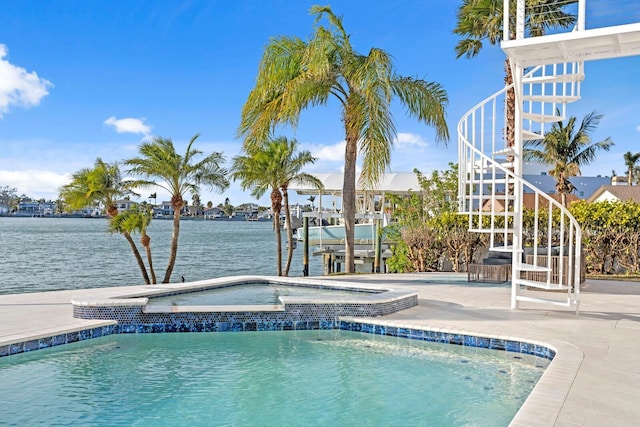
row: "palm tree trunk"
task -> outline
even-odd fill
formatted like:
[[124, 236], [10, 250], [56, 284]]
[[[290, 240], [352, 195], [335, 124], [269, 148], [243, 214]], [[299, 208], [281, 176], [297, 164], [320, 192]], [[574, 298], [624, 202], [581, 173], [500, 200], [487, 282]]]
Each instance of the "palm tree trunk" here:
[[273, 224], [275, 232], [276, 238], [276, 247], [277, 275], [282, 277], [282, 252], [281, 229], [280, 224], [279, 213], [274, 213], [273, 220]]
[[167, 267], [163, 281], [163, 283], [170, 283], [170, 280], [175, 263], [176, 258], [177, 254], [179, 233], [180, 229], [180, 208], [174, 208], [173, 229], [170, 251], [170, 254]]
[[146, 246], [145, 249], [149, 266], [149, 268], [151, 275], [151, 283], [156, 285], [157, 281], [157, 280], [153, 266], [152, 260], [152, 256], [150, 246]]
[[[515, 92], [514, 88], [509, 88], [506, 93], [506, 123], [505, 136], [508, 147], [513, 147], [515, 144], [515, 122], [516, 100]], [[511, 67], [510, 66], [508, 58], [505, 62], [505, 85], [510, 86], [514, 81]]]
[[293, 233], [291, 221], [291, 215], [289, 207], [288, 195], [288, 191], [286, 187], [282, 188], [285, 213], [285, 217], [288, 247], [287, 248], [287, 257], [283, 274], [284, 276], [288, 276], [291, 264], [293, 253]]
[[272, 208], [273, 216], [273, 224], [276, 236], [277, 275], [282, 277], [282, 248], [280, 219], [281, 205], [281, 194], [279, 189], [273, 189], [271, 195]]
[[125, 231], [123, 234], [126, 239], [129, 243], [132, 249], [134, 255], [138, 264], [145, 282], [145, 284], [150, 285], [150, 280], [147, 271], [142, 258], [134, 241], [129, 233]]
[[355, 237], [354, 239], [355, 225], [356, 201], [356, 171], [358, 131], [356, 125], [351, 123], [348, 110], [345, 114], [345, 130], [346, 138], [345, 159], [342, 198], [342, 206], [345, 231], [345, 264], [344, 271], [347, 273], [355, 273], [354, 253]]

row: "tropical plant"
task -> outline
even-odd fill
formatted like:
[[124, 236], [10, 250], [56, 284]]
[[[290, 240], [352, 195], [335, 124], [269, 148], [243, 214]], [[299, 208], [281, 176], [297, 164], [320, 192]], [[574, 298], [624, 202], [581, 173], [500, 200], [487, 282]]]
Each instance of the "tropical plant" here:
[[567, 205], [566, 196], [576, 189], [568, 178], [582, 174], [580, 168], [587, 165], [594, 160], [599, 150], [608, 151], [615, 143], [608, 137], [600, 142], [592, 143], [591, 134], [598, 125], [603, 116], [594, 111], [586, 115], [583, 119], [580, 127], [576, 130], [576, 117], [569, 118], [566, 125], [561, 122], [554, 123], [543, 139], [525, 142], [524, 158], [552, 166], [548, 173], [556, 179], [556, 190], [561, 196], [563, 206]]
[[628, 181], [628, 185], [632, 185], [637, 169], [636, 165], [640, 159], [640, 152], [634, 153], [630, 152], [625, 153], [623, 157], [624, 159], [625, 165], [627, 168]]
[[423, 175], [418, 169], [414, 170], [420, 184], [420, 192], [399, 196], [390, 195], [389, 199], [392, 203], [395, 222], [386, 228], [387, 235], [397, 242], [393, 250], [393, 256], [386, 262], [392, 270], [401, 272], [422, 271], [436, 271], [442, 267], [445, 258], [450, 262], [453, 271], [460, 271], [471, 262], [478, 249], [485, 243], [481, 234], [468, 232], [469, 218], [457, 213], [456, 197], [458, 184], [457, 164], [450, 163], [447, 171], [434, 171], [429, 175]]
[[[462, 38], [454, 48], [458, 59], [463, 56], [470, 58], [477, 56], [482, 49], [485, 41], [492, 45], [499, 45], [503, 38], [503, 30], [504, 0], [463, 0], [457, 11], [457, 24], [453, 32]], [[563, 12], [565, 7], [579, 0], [526, 0], [525, 5], [526, 14], [524, 25], [525, 33], [529, 36], [541, 36], [553, 28], [567, 29], [575, 25], [577, 16]], [[513, 146], [515, 142], [515, 114], [516, 102], [514, 89], [510, 88], [506, 94], [506, 138], [508, 146]], [[508, 87], [513, 84], [513, 76], [508, 57], [505, 61], [505, 83]], [[509, 18], [509, 39], [515, 39], [516, 35], [515, 14], [511, 14]], [[516, 0], [511, 0], [510, 10], [516, 11]]]
[[171, 194], [171, 206], [174, 212], [173, 219], [173, 231], [167, 268], [162, 283], [169, 283], [175, 264], [177, 254], [180, 226], [181, 211], [185, 204], [184, 197], [188, 191], [192, 194], [198, 194], [202, 185], [208, 186], [210, 190], [222, 191], [228, 187], [227, 170], [222, 167], [224, 160], [223, 154], [219, 152], [214, 152], [199, 160], [195, 159], [204, 153], [192, 147], [200, 135], [196, 134], [189, 142], [183, 156], [178, 154], [171, 139], [160, 137], [154, 137], [152, 141], [142, 143], [139, 148], [140, 157], [135, 157], [124, 162], [129, 168], [129, 172], [144, 179], [135, 181], [135, 185], [139, 187], [159, 187]]
[[[276, 234], [277, 274], [287, 276], [290, 268], [293, 251], [293, 230], [291, 224], [291, 214], [289, 206], [288, 188], [291, 183], [309, 184], [317, 188], [322, 188], [322, 183], [312, 175], [302, 172], [302, 168], [316, 161], [309, 151], [303, 151], [297, 152], [297, 143], [295, 139], [289, 140], [283, 136], [268, 141], [263, 145], [258, 145], [247, 148], [247, 154], [234, 157], [231, 176], [235, 180], [240, 180], [242, 189], [252, 189], [251, 195], [257, 198], [261, 197], [270, 189], [273, 218], [273, 224]], [[284, 201], [284, 207], [288, 246], [287, 257], [284, 271], [282, 267], [281, 228], [280, 217], [282, 205]]]
[[[156, 284], [157, 280], [153, 266], [151, 250], [150, 245], [151, 239], [146, 230], [152, 219], [151, 208], [145, 205], [140, 206], [134, 205], [134, 206], [118, 214], [110, 220], [109, 225], [110, 232], [117, 232], [124, 235], [133, 251], [134, 255], [139, 266], [146, 284]], [[131, 234], [141, 233], [140, 243], [145, 249], [151, 277], [150, 279], [141, 256]]]
[[231, 217], [233, 214], [235, 210], [235, 208], [230, 202], [229, 198], [227, 197], [225, 200], [223, 207], [222, 205], [223, 212], [226, 216]]
[[80, 209], [97, 203], [103, 205], [108, 216], [113, 217], [119, 212], [115, 203], [118, 199], [137, 194], [132, 190], [133, 186], [133, 181], [124, 179], [118, 162], [110, 163], [104, 162], [101, 158], [97, 158], [93, 168], [83, 168], [73, 174], [70, 183], [61, 187], [59, 196], [67, 207], [73, 209]]
[[574, 203], [570, 206], [570, 210], [582, 228], [583, 238], [583, 247], [586, 260], [586, 269], [588, 273], [603, 274], [624, 272], [628, 274], [640, 274], [640, 204], [632, 201], [608, 201], [589, 203], [583, 200]]
[[[256, 83], [243, 108], [238, 134], [244, 138], [244, 146], [248, 149], [267, 140], [276, 125], [297, 126], [301, 112], [308, 107], [327, 104], [330, 98], [337, 99], [341, 107], [346, 141], [342, 203], [345, 226], [345, 272], [354, 272], [354, 238], [356, 203], [356, 163], [359, 152], [363, 161], [360, 183], [366, 188], [374, 185], [390, 163], [391, 148], [396, 132], [391, 112], [391, 101], [395, 98], [405, 105], [410, 115], [435, 128], [437, 141], [448, 141], [448, 130], [445, 118], [445, 107], [448, 102], [446, 92], [439, 84], [396, 74], [390, 55], [381, 49], [372, 48], [367, 55], [358, 54], [353, 48], [340, 18], [327, 6], [312, 6], [310, 13], [315, 16], [315, 32], [308, 42], [295, 37], [280, 36], [272, 38], [266, 47], [260, 63]], [[324, 17], [329, 22], [327, 27], [319, 23]]]
[[143, 240], [151, 239], [146, 235], [146, 228], [151, 220], [150, 214], [142, 223], [142, 219], [137, 217], [139, 213], [137, 208], [133, 208], [136, 213], [125, 211], [119, 214], [116, 201], [121, 198], [137, 194], [132, 191], [133, 181], [123, 179], [119, 164], [115, 162], [111, 164], [104, 162], [101, 158], [97, 158], [93, 168], [84, 168], [74, 173], [70, 182], [59, 189], [59, 197], [62, 203], [69, 209], [80, 209], [97, 203], [105, 207], [108, 216], [110, 231], [122, 234], [129, 243], [131, 247], [146, 284], [155, 283], [155, 277], [151, 261], [150, 247], [147, 253], [151, 272], [153, 277], [153, 282], [150, 281], [147, 270], [131, 235], [134, 230], [143, 233]]

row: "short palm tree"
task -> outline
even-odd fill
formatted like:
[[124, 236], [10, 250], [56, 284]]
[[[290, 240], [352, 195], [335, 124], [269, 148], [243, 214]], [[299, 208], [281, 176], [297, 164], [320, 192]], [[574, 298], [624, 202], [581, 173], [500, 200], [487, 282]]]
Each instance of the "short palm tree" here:
[[[137, 194], [132, 191], [133, 181], [123, 179], [118, 162], [105, 163], [101, 158], [97, 158], [93, 168], [84, 168], [74, 173], [70, 183], [60, 188], [59, 198], [69, 209], [80, 209], [98, 203], [105, 207], [109, 220], [109, 227], [112, 232], [117, 232], [123, 235], [130, 245], [146, 284], [155, 283], [155, 277], [151, 263], [150, 252], [148, 252], [149, 265], [153, 276], [153, 282], [150, 282], [149, 275], [131, 235], [134, 230], [140, 230], [140, 226], [134, 227], [130, 226], [132, 220], [128, 219], [128, 224], [123, 225], [123, 220], [132, 216], [132, 212], [126, 211], [119, 213], [116, 204], [117, 199]], [[149, 216], [144, 224], [144, 233], [142, 237], [146, 236], [146, 229], [151, 219]]]
[[[146, 284], [156, 284], [156, 277], [153, 265], [150, 244], [151, 239], [148, 235], [146, 231], [152, 216], [149, 208], [135, 206], [131, 208], [119, 213], [110, 220], [109, 227], [112, 232], [117, 232], [124, 235], [133, 251], [134, 255], [139, 266]], [[149, 276], [137, 247], [131, 235], [135, 233], [141, 233], [140, 242], [145, 249], [151, 279]]]
[[[309, 151], [297, 151], [298, 145], [295, 139], [289, 140], [284, 137], [268, 140], [264, 145], [258, 145], [248, 151], [247, 155], [234, 157], [231, 177], [236, 180], [240, 180], [243, 189], [251, 189], [252, 196], [259, 198], [270, 190], [273, 215], [273, 222], [276, 235], [277, 274], [287, 276], [290, 268], [293, 251], [293, 231], [291, 225], [291, 215], [289, 207], [288, 186], [293, 183], [309, 184], [317, 188], [322, 188], [322, 183], [312, 175], [302, 172], [303, 167], [316, 162]], [[283, 201], [288, 242], [287, 258], [284, 271], [282, 269], [280, 218]]]
[[634, 176], [637, 170], [636, 165], [640, 159], [640, 152], [634, 153], [630, 152], [625, 153], [623, 157], [624, 157], [625, 166], [627, 167], [628, 181], [628, 185], [632, 185]]
[[141, 187], [159, 187], [167, 191], [171, 196], [171, 205], [174, 211], [173, 222], [173, 232], [168, 263], [162, 283], [169, 283], [175, 264], [177, 254], [180, 225], [181, 210], [185, 206], [184, 195], [188, 192], [195, 194], [200, 193], [200, 185], [206, 185], [212, 190], [222, 191], [228, 187], [227, 170], [222, 167], [224, 156], [219, 152], [214, 152], [196, 162], [197, 157], [204, 153], [192, 147], [199, 135], [196, 134], [189, 142], [184, 155], [178, 154], [171, 139], [160, 137], [154, 137], [152, 141], [142, 143], [139, 148], [140, 156], [123, 162], [129, 167], [129, 172], [145, 179], [135, 181], [135, 185]]
[[[492, 45], [499, 45], [503, 38], [503, 14], [504, 0], [463, 0], [457, 11], [457, 24], [453, 32], [462, 37], [454, 49], [458, 58], [463, 56], [470, 58], [477, 56], [482, 49], [485, 41]], [[577, 2], [579, 0], [526, 0], [525, 5], [527, 13], [525, 20], [525, 31], [528, 36], [543, 36], [549, 29], [556, 28], [566, 29], [574, 26], [576, 22], [576, 16], [562, 11], [566, 6]], [[516, 101], [514, 89], [509, 89], [506, 95], [506, 138], [508, 146], [513, 146], [515, 142], [514, 130]], [[505, 62], [505, 86], [511, 85], [514, 81], [508, 58]], [[515, 14], [510, 15], [510, 39], [515, 39]], [[516, 11], [516, 0], [511, 0], [511, 11]]]
[[[327, 104], [330, 98], [337, 99], [341, 107], [346, 141], [342, 201], [345, 226], [345, 271], [354, 272], [354, 239], [356, 204], [356, 163], [359, 152], [364, 157], [360, 181], [366, 188], [374, 185], [390, 163], [391, 148], [396, 132], [391, 112], [391, 100], [396, 98], [406, 107], [409, 114], [418, 120], [434, 127], [438, 141], [448, 141], [448, 130], [445, 118], [445, 107], [448, 102], [446, 92], [439, 84], [396, 74], [390, 55], [380, 49], [372, 48], [367, 55], [358, 54], [351, 45], [349, 36], [342, 25], [342, 19], [334, 14], [328, 6], [313, 6], [310, 11], [316, 18], [315, 32], [309, 42], [293, 37], [279, 36], [272, 39], [266, 47], [259, 68], [256, 83], [243, 108], [238, 134], [244, 138], [244, 146], [248, 149], [267, 140], [276, 125], [286, 124], [296, 127], [302, 111], [311, 106]], [[328, 19], [328, 28], [318, 23], [324, 18]]]
[[595, 159], [597, 151], [608, 151], [614, 144], [610, 137], [598, 142], [592, 143], [591, 134], [600, 122], [602, 116], [593, 112], [584, 117], [580, 126], [576, 130], [576, 117], [571, 117], [565, 126], [562, 122], [555, 123], [544, 139], [525, 142], [524, 158], [546, 164], [553, 167], [548, 173], [556, 179], [556, 190], [561, 196], [563, 206], [567, 205], [566, 196], [575, 189], [569, 178], [581, 174], [580, 168], [588, 164]]
[[79, 209], [97, 203], [103, 205], [109, 217], [113, 217], [119, 213], [115, 202], [120, 198], [137, 194], [133, 192], [133, 181], [124, 179], [121, 172], [119, 163], [106, 163], [101, 158], [97, 158], [93, 168], [84, 168], [78, 171], [73, 174], [70, 183], [60, 188], [60, 197], [66, 205], [73, 209]]

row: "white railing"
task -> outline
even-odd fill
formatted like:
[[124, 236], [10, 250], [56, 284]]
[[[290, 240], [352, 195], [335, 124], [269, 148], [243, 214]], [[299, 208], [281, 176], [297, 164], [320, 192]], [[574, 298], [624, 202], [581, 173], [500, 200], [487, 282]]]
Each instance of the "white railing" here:
[[[517, 308], [519, 301], [547, 302], [560, 305], [575, 304], [577, 309], [580, 284], [583, 279], [583, 264], [581, 258], [581, 230], [575, 219], [561, 203], [543, 192], [517, 174], [522, 164], [522, 139], [543, 139], [547, 124], [564, 120], [566, 103], [578, 100], [581, 77], [581, 64], [562, 64], [535, 67], [523, 76], [519, 99], [520, 116], [523, 122], [520, 133], [515, 139], [520, 146], [510, 147], [506, 144], [505, 130], [507, 123], [506, 95], [511, 87], [506, 87], [478, 104], [463, 116], [458, 125], [459, 151], [459, 211], [469, 216], [469, 230], [488, 234], [489, 250], [512, 252], [512, 308]], [[544, 298], [532, 294], [529, 289], [566, 291], [566, 300]]]
[[[577, 16], [576, 28], [563, 30], [567, 32], [575, 30], [581, 31], [589, 29], [593, 29], [624, 25], [640, 22], [640, 3], [636, 0], [556, 0], [556, 4], [566, 12]], [[548, 2], [544, 8], [534, 5], [527, 7], [527, 0], [504, 0], [503, 31], [503, 40], [510, 40], [512, 33], [516, 34], [516, 39], [530, 37], [525, 32], [524, 27], [525, 19], [539, 17], [548, 10]]]

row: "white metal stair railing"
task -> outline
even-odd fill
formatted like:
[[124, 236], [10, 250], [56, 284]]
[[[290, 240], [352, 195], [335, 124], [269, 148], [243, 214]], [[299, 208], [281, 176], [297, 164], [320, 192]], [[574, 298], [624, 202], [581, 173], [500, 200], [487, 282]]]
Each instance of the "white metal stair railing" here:
[[[506, 96], [509, 86], [481, 102], [464, 115], [458, 125], [459, 149], [459, 212], [469, 216], [469, 231], [488, 234], [489, 250], [512, 253], [512, 291], [511, 306], [515, 309], [520, 301], [540, 302], [564, 306], [575, 305], [578, 311], [580, 285], [582, 278], [581, 243], [581, 230], [576, 221], [565, 207], [513, 171], [521, 170], [523, 147], [508, 147], [503, 135], [506, 128]], [[566, 119], [566, 105], [579, 99], [580, 83], [584, 78], [581, 62], [538, 66], [525, 73], [522, 79], [521, 105], [522, 141], [543, 139], [549, 125]], [[533, 208], [527, 211], [523, 208], [525, 204]], [[539, 291], [557, 291], [547, 292], [542, 297]]]

